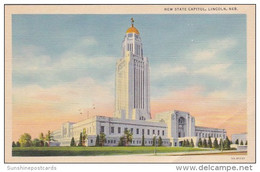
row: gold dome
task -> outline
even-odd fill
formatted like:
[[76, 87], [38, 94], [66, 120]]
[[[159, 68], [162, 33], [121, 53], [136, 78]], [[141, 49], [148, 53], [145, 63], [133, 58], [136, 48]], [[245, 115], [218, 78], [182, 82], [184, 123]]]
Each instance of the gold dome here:
[[133, 25], [132, 27], [128, 28], [126, 32], [127, 33], [132, 33], [139, 34], [139, 32]]

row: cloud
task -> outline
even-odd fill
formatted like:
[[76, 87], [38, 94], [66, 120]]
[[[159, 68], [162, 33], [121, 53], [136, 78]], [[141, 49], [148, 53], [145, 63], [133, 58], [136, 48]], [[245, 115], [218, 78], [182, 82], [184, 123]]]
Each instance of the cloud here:
[[161, 78], [170, 77], [174, 75], [183, 74], [188, 74], [189, 72], [186, 66], [181, 66], [183, 65], [177, 66], [179, 65], [173, 65], [168, 63], [166, 64], [161, 64], [158, 66], [154, 66], [151, 70], [151, 76], [153, 80], [159, 79]]
[[202, 50], [198, 52], [195, 52], [194, 57], [195, 60], [209, 60], [213, 58], [214, 58], [215, 54], [216, 56], [216, 51], [214, 50]]
[[98, 42], [93, 38], [81, 38], [75, 42], [75, 46], [71, 47], [59, 55], [54, 56], [47, 52], [43, 47], [28, 45], [22, 46], [15, 50], [13, 60], [13, 79], [14, 83], [13, 92], [13, 127], [14, 125], [13, 138], [16, 139], [24, 132], [31, 133], [33, 137], [37, 137], [40, 132], [47, 132], [47, 130], [54, 130], [64, 122], [69, 121], [81, 120], [86, 118], [87, 114], [92, 115], [105, 115], [110, 116], [113, 114], [114, 100], [114, 79], [115, 57], [105, 56], [92, 56], [88, 53], [88, 49], [92, 49], [94, 46], [98, 46]]
[[207, 66], [200, 69], [197, 69], [191, 73], [196, 75], [196, 74], [212, 76], [222, 79], [226, 79], [230, 76], [228, 75], [227, 74], [227, 69], [232, 65], [230, 64], [215, 64], [213, 65]]
[[[111, 77], [114, 76], [114, 67], [116, 57], [108, 56], [95, 56], [89, 55], [87, 50], [94, 48], [91, 46], [98, 46], [97, 41], [93, 38], [83, 38], [75, 41], [75, 46], [71, 47], [62, 53], [58, 55], [51, 55], [43, 48], [29, 45], [20, 47], [14, 54], [13, 63], [13, 69], [14, 85], [19, 84], [36, 84], [41, 85], [50, 86], [59, 82], [68, 82], [76, 80], [83, 77], [90, 76], [94, 77], [100, 80], [110, 80]], [[18, 53], [20, 49], [22, 52]]]
[[207, 45], [205, 46], [203, 46], [199, 44], [199, 46], [195, 46], [195, 50], [192, 51], [192, 52], [188, 55], [194, 58], [192, 59], [196, 61], [200, 61], [217, 60], [215, 59], [219, 58], [219, 54], [220, 54], [235, 47], [237, 44], [237, 43], [234, 39], [230, 38], [224, 38], [222, 39], [215, 39], [208, 41]]
[[151, 98], [151, 108], [152, 116], [158, 113], [171, 110], [179, 110], [189, 112], [196, 118], [196, 126], [203, 126], [208, 127], [225, 128], [227, 131], [229, 136], [233, 133], [245, 132], [247, 128], [247, 102], [246, 95], [237, 94], [231, 90], [218, 90], [210, 92], [207, 94], [205, 94], [204, 88], [200, 86], [194, 86], [183, 89], [175, 90], [168, 93], [168, 94], [158, 98]]
[[[91, 78], [85, 77], [69, 83], [56, 85], [46, 88], [36, 85], [28, 85], [26, 86], [13, 88], [13, 125], [14, 126], [13, 138], [17, 139], [22, 133], [26, 132], [31, 133], [33, 137], [37, 137], [40, 132], [50, 130], [58, 129], [58, 126], [67, 121], [83, 120], [89, 115], [101, 115], [112, 116], [114, 108], [114, 90], [112, 88], [113, 83], [108, 82], [100, 83]], [[33, 126], [37, 125], [37, 127]], [[31, 126], [33, 127], [26, 127]]]

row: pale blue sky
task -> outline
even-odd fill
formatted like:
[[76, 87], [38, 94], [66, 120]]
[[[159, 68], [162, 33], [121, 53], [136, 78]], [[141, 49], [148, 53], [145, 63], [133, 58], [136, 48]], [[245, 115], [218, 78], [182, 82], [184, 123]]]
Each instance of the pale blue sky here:
[[137, 27], [140, 32], [144, 48], [144, 55], [149, 58], [151, 69], [151, 94], [152, 98], [167, 95], [170, 91], [180, 90], [194, 86], [198, 86], [203, 88], [202, 94], [206, 95], [216, 91], [223, 91], [230, 92], [230, 96], [245, 96], [246, 90], [246, 15], [13, 15], [12, 25], [13, 37], [13, 87], [25, 87], [29, 85], [37, 85], [44, 88], [52, 87], [56, 85], [69, 83], [87, 77], [91, 78], [101, 85], [105, 85], [111, 87], [111, 91], [114, 91], [114, 80], [116, 59], [121, 58], [121, 45], [125, 32], [130, 25], [130, 18], [134, 16], [136, 29]]

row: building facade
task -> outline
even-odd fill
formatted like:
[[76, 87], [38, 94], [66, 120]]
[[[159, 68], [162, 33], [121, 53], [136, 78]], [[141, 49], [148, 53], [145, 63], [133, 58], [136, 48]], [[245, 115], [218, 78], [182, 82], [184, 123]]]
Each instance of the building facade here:
[[139, 31], [135, 28], [132, 19], [132, 26], [127, 29], [124, 39], [122, 43], [122, 53], [123, 57], [117, 61], [116, 68], [116, 94], [115, 113], [114, 117], [125, 119], [142, 120], [151, 119], [150, 108], [150, 96], [149, 63], [148, 58], [143, 56], [143, 49], [142, 42]]
[[199, 138], [207, 139], [210, 137], [220, 139], [226, 139], [226, 133], [225, 129], [221, 129], [195, 126], [195, 118], [187, 112], [175, 110], [156, 114], [154, 119], [151, 119], [150, 108], [150, 71], [148, 58], [143, 56], [143, 47], [139, 31], [134, 26], [133, 18], [131, 27], [127, 29], [122, 45], [122, 58], [117, 61], [116, 66], [116, 96], [114, 117], [96, 116], [77, 123], [65, 122], [60, 129], [53, 132], [52, 134], [56, 143], [52, 145], [69, 146], [73, 136], [77, 144], [79, 141], [80, 133], [85, 129], [87, 134], [86, 145], [89, 146], [95, 146], [96, 142], [96, 136], [103, 132], [106, 136], [105, 146], [118, 146], [120, 139], [126, 130], [130, 131], [133, 137], [132, 142], [129, 144], [133, 146], [138, 146], [142, 145], [142, 139], [144, 136], [144, 144], [147, 146], [153, 146], [153, 139], [156, 138], [156, 144], [158, 144], [159, 137], [161, 138], [163, 146], [181, 146], [184, 140], [193, 140], [195, 146], [197, 146]]
[[242, 141], [244, 145], [246, 144], [247, 140], [247, 133], [242, 133], [238, 134], [232, 134], [231, 139], [233, 144], [237, 143], [236, 142], [237, 140], [240, 145], [241, 141]]

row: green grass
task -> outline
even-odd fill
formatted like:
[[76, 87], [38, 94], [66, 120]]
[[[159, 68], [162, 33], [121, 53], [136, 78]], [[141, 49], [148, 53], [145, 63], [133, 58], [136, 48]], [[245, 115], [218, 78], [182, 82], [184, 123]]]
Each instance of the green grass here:
[[[12, 155], [15, 156], [90, 156], [109, 155], [115, 155], [136, 154], [145, 154], [154, 153], [154, 147], [14, 147], [12, 150]], [[186, 147], [156, 147], [156, 152], [159, 153], [164, 153], [183, 152], [204, 151], [208, 151], [209, 149], [196, 148]]]

